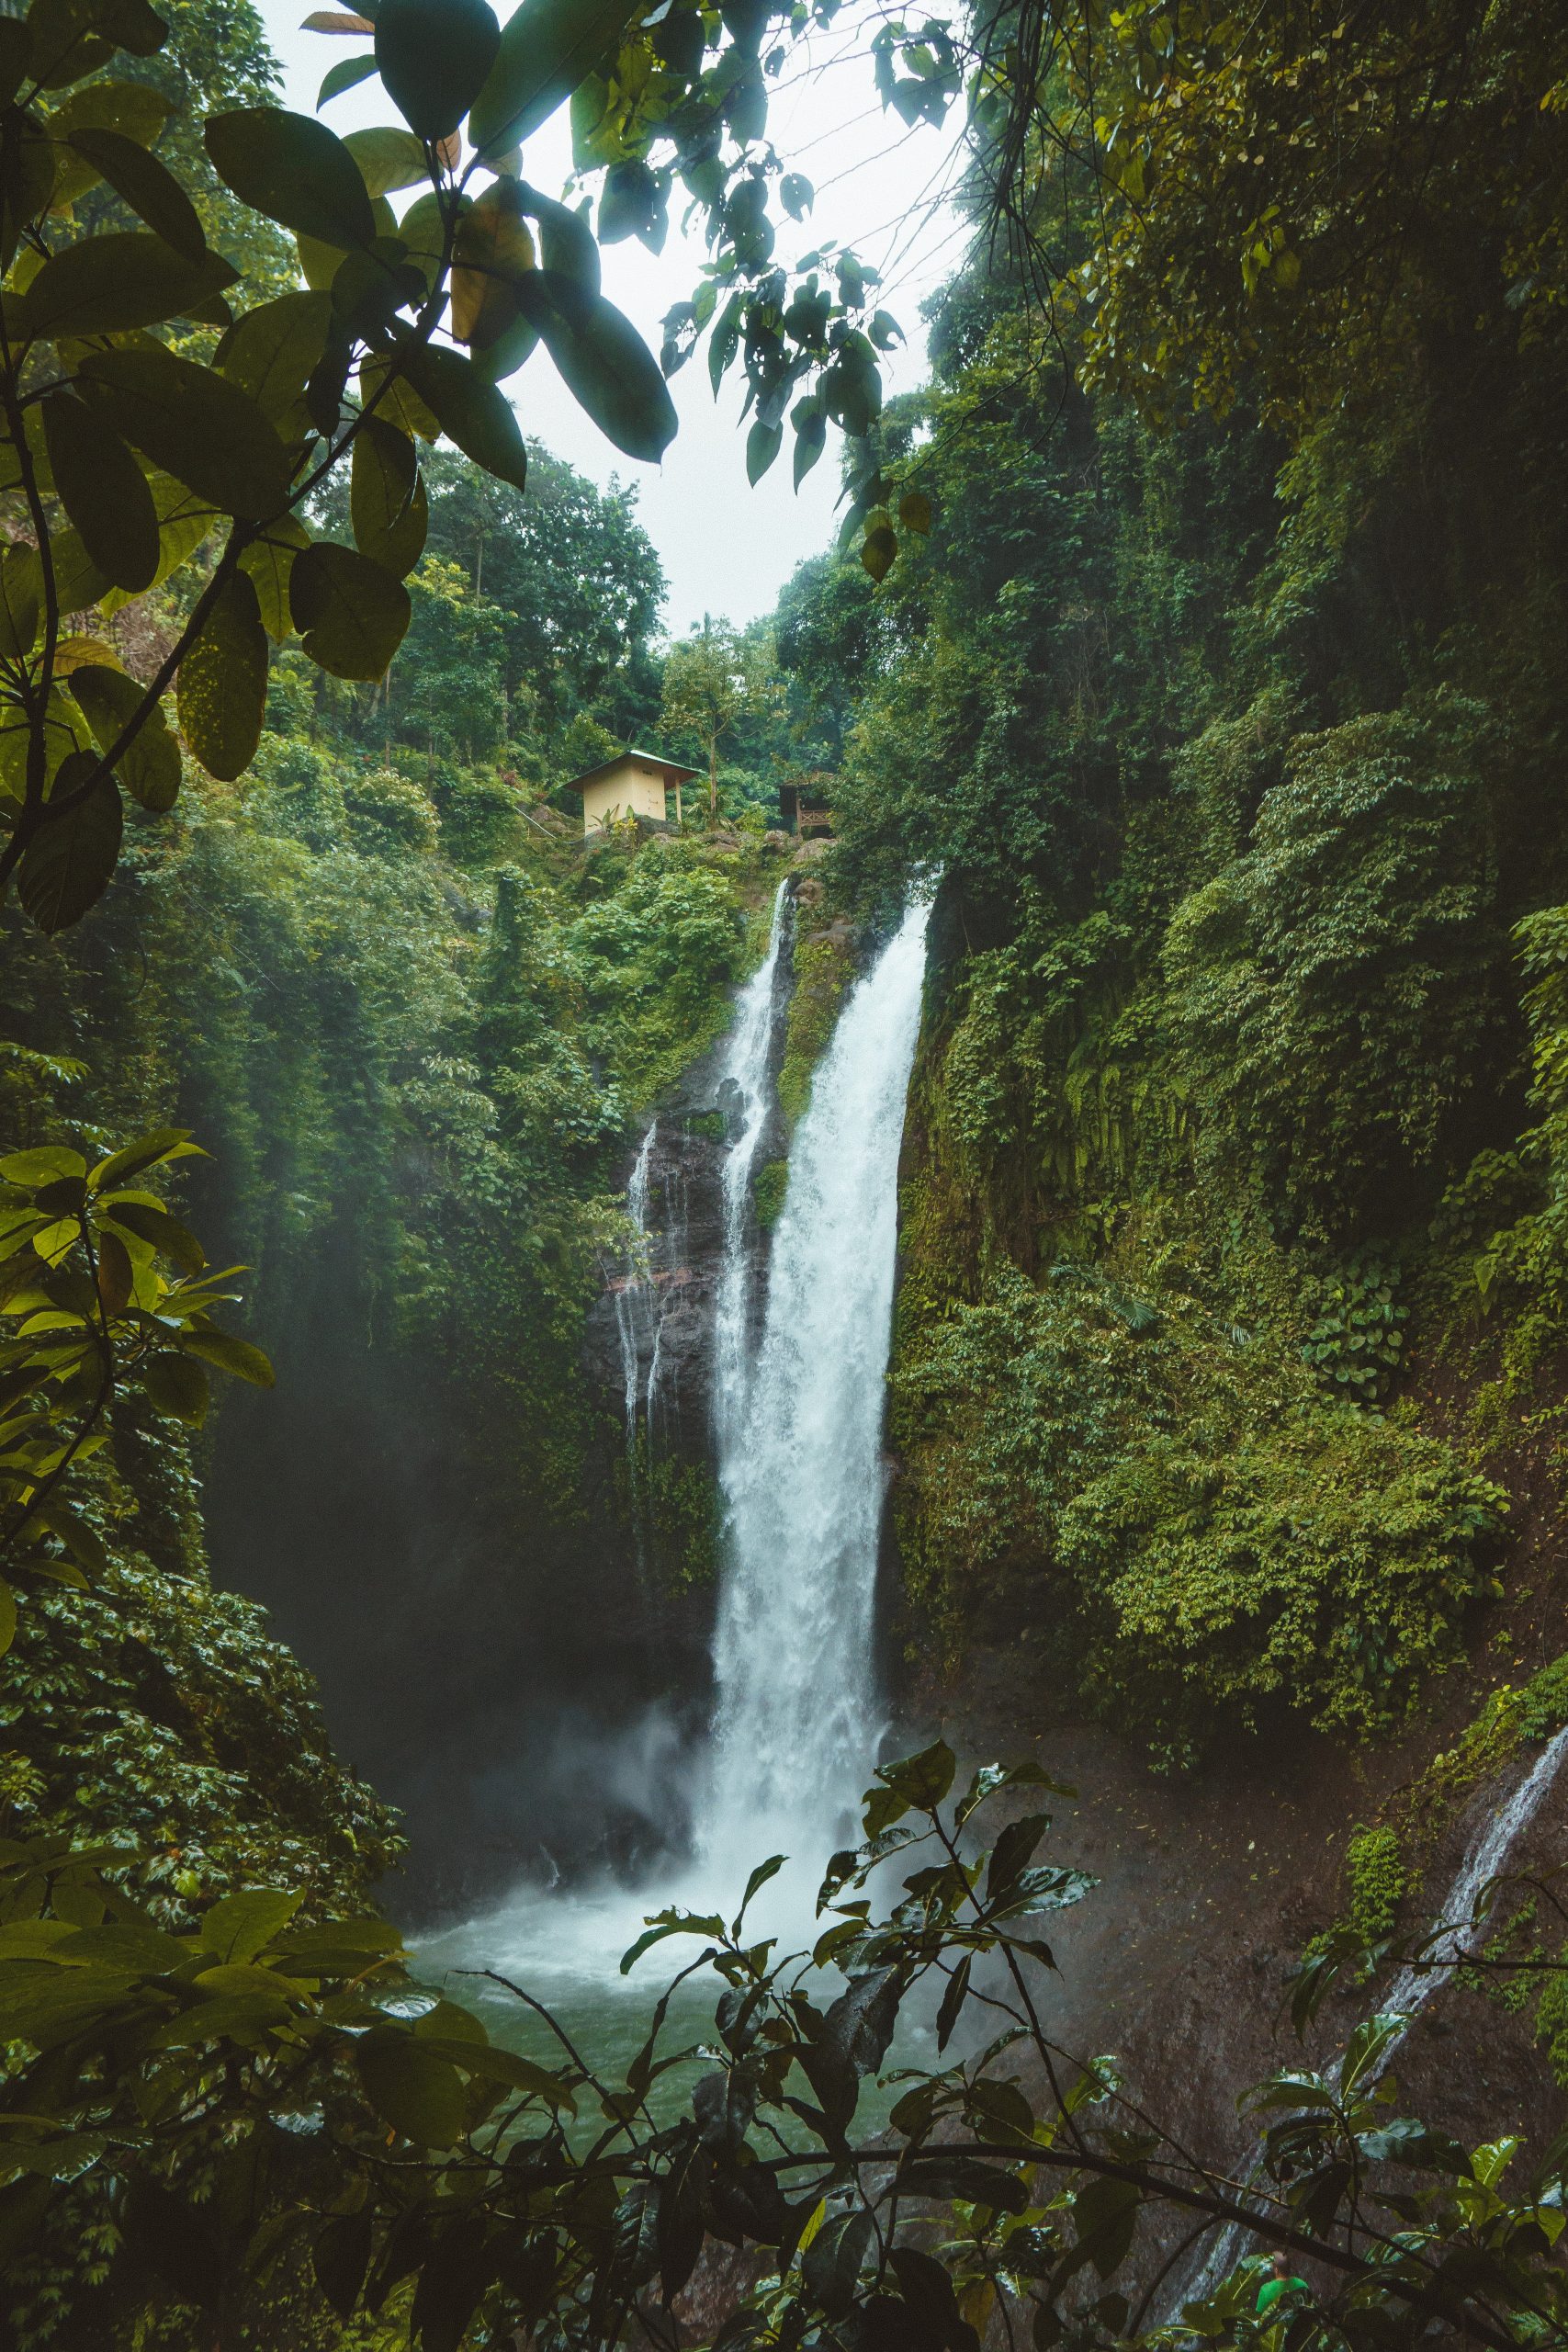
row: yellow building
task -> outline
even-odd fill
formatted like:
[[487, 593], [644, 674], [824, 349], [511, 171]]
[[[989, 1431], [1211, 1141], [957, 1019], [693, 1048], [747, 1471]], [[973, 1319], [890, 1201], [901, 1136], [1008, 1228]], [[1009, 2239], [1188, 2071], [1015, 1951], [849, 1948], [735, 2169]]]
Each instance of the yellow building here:
[[670, 792], [673, 787], [673, 820], [678, 826], [682, 819], [682, 786], [699, 773], [649, 750], [635, 748], [618, 754], [574, 779], [566, 788], [582, 797], [584, 835], [588, 835], [633, 818], [663, 825], [671, 820]]

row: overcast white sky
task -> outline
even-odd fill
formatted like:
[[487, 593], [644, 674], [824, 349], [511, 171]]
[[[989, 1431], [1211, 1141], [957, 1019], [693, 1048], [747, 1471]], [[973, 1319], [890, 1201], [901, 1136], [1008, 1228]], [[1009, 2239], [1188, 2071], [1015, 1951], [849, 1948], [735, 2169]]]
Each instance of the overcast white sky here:
[[[791, 489], [789, 437], [773, 470], [754, 491], [746, 481], [739, 392], [733, 379], [715, 403], [702, 351], [672, 380], [681, 429], [661, 467], [646, 466], [610, 448], [577, 407], [540, 348], [507, 387], [525, 430], [603, 487], [615, 477], [637, 483], [639, 514], [658, 550], [669, 582], [665, 626], [678, 635], [710, 613], [741, 624], [768, 610], [797, 561], [826, 545], [836, 528], [837, 434], [796, 497]], [[803, 171], [818, 191], [815, 209], [800, 226], [783, 221], [778, 254], [786, 262], [831, 237], [848, 243], [886, 276], [882, 299], [910, 339], [884, 372], [890, 390], [914, 387], [926, 372], [919, 302], [944, 279], [961, 250], [961, 233], [946, 197], [957, 172], [956, 130], [910, 132], [876, 101], [865, 28], [850, 7], [831, 37], [817, 37], [812, 73], [792, 63], [770, 106], [770, 136], [791, 167]], [[705, 252], [698, 239], [682, 237], [678, 199], [664, 253], [656, 258], [633, 240], [604, 249], [604, 292], [630, 316], [657, 351], [664, 311], [691, 293]], [[262, 0], [262, 12], [284, 74], [285, 103], [310, 114], [323, 74], [357, 45], [298, 29], [313, 0]], [[525, 169], [537, 186], [556, 193], [571, 168], [564, 110], [530, 142]], [[321, 118], [340, 132], [396, 117], [377, 84], [367, 84], [329, 103]]]

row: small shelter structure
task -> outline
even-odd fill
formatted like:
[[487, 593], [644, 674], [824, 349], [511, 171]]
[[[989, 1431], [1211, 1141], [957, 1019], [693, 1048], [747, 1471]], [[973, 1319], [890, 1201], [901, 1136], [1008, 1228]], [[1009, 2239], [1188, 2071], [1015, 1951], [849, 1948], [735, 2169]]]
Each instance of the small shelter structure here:
[[615, 755], [573, 779], [565, 789], [582, 797], [584, 836], [633, 819], [663, 825], [670, 821], [669, 795], [672, 786], [674, 795], [674, 820], [678, 826], [682, 818], [682, 786], [700, 772], [649, 750], [636, 746]]
[[777, 787], [782, 828], [795, 836], [816, 833], [831, 834], [832, 818], [827, 797], [826, 777], [810, 776], [782, 784]]

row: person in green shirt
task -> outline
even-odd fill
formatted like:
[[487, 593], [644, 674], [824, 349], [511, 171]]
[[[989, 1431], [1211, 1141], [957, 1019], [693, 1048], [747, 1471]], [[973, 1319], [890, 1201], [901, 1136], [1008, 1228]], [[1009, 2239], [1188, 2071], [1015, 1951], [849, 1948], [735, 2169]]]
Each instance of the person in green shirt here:
[[1268, 2315], [1285, 2296], [1297, 2292], [1305, 2293], [1309, 2291], [1305, 2280], [1292, 2274], [1287, 2256], [1281, 2253], [1274, 2255], [1269, 2275], [1260, 2288], [1257, 2298], [1256, 2310], [1259, 2318]]

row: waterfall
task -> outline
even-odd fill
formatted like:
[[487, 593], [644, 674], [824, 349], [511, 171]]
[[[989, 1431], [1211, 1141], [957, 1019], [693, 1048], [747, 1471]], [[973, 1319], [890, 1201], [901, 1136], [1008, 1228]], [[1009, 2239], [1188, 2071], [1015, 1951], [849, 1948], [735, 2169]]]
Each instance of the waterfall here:
[[772, 1106], [769, 1069], [773, 1026], [775, 977], [793, 903], [787, 877], [775, 894], [768, 947], [762, 964], [739, 996], [718, 1082], [718, 1103], [736, 1125], [722, 1168], [723, 1259], [715, 1315], [713, 1389], [716, 1434], [721, 1448], [743, 1426], [748, 1382], [753, 1274], [750, 1238], [750, 1187], [756, 1156]]
[[[645, 1135], [627, 1185], [626, 1210], [641, 1238], [637, 1250], [613, 1293], [622, 1366], [629, 1511], [639, 1576], [647, 1576], [649, 1532], [649, 1512], [639, 1470], [637, 1437], [640, 1415], [647, 1450], [651, 1453], [660, 1360], [660, 1340], [662, 1313], [649, 1261], [648, 1216], [650, 1164], [657, 1133], [657, 1119]], [[645, 1347], [649, 1359], [645, 1388], [642, 1368]]]
[[[533, 1883], [423, 1946], [431, 1966], [500, 1966], [525, 1980], [592, 2037], [626, 1999], [641, 2000], [645, 1979], [621, 1977], [617, 1961], [652, 1910], [671, 1901], [702, 1911], [732, 1906], [752, 1863], [778, 1849], [796, 1858], [758, 1906], [811, 1939], [815, 1885], [874, 1760], [877, 1726], [873, 1651], [874, 1590], [884, 1483], [880, 1445], [896, 1266], [897, 1162], [920, 1010], [929, 908], [915, 908], [847, 999], [792, 1144], [785, 1202], [775, 1227], [762, 1332], [752, 1347], [754, 1262], [750, 1182], [770, 1115], [773, 981], [789, 920], [789, 898], [779, 893], [766, 961], [739, 997], [719, 1081], [730, 1135], [723, 1178], [723, 1255], [716, 1326], [716, 1445], [727, 1521], [727, 1555], [715, 1642], [717, 1714], [704, 1786], [694, 1792], [698, 1849], [691, 1861], [636, 1888], [605, 1878], [543, 1897]], [[650, 1418], [661, 1305], [656, 1283], [641, 1277], [615, 1292], [634, 1474], [637, 1412]], [[648, 1804], [658, 1803], [664, 1718], [629, 1726], [612, 1760]], [[627, 1190], [627, 1211], [646, 1228], [654, 1137], [649, 1133]], [[682, 1210], [666, 1182], [664, 1237]]]
[[1533, 1818], [1555, 1780], [1568, 1747], [1568, 1726], [1554, 1735], [1505, 1804], [1492, 1814], [1466, 1856], [1432, 1928], [1427, 1965], [1420, 1970], [1405, 1968], [1394, 1981], [1382, 2006], [1386, 2011], [1404, 2013], [1403, 2029], [1383, 2053], [1379, 2072], [1389, 2064], [1422, 2007], [1446, 1984], [1472, 1949], [1474, 1911], [1484, 1888], [1503, 1871], [1517, 1841]]
[[[1422, 2008], [1451, 1977], [1473, 1948], [1475, 1907], [1488, 1884], [1503, 1871], [1517, 1842], [1534, 1817], [1556, 1779], [1568, 1748], [1568, 1726], [1554, 1736], [1503, 1804], [1489, 1813], [1465, 1856], [1428, 1933], [1427, 1963], [1419, 1969], [1406, 1966], [1394, 1980], [1381, 2007], [1384, 2014], [1401, 2016], [1401, 2024], [1363, 2081], [1368, 2088], [1388, 2068]], [[1163, 2324], [1175, 2324], [1184, 2304], [1212, 2297], [1239, 2257], [1247, 2233], [1240, 2223], [1227, 2223], [1172, 2293]]]
[[[896, 1265], [897, 1165], [920, 1012], [929, 905], [917, 905], [848, 998], [792, 1143], [785, 1200], [774, 1232], [764, 1325], [754, 1360], [733, 1375], [736, 1391], [719, 1416], [719, 1475], [727, 1513], [728, 1556], [714, 1642], [717, 1701], [713, 1777], [703, 1845], [708, 1864], [740, 1868], [780, 1846], [814, 1863], [835, 1843], [871, 1761], [874, 1743], [874, 1602], [884, 1484], [881, 1441]], [[742, 1301], [743, 1222], [738, 1212], [729, 1238], [726, 1283]], [[743, 1351], [745, 1317], [738, 1305], [732, 1329]], [[730, 1160], [756, 1146], [743, 1134]]]

